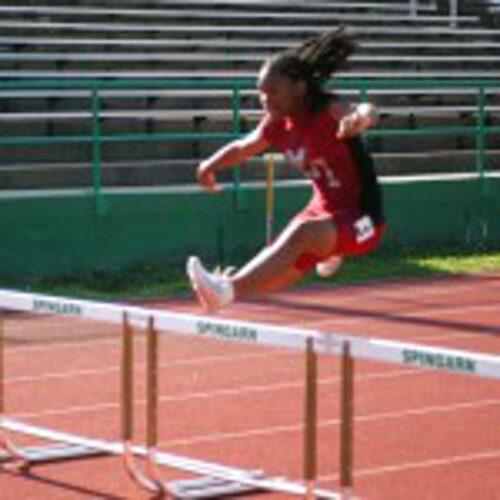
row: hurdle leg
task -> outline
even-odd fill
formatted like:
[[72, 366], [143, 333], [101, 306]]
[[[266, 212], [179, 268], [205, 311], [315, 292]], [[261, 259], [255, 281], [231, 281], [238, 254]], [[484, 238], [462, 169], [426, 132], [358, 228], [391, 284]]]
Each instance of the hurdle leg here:
[[347, 500], [352, 497], [353, 487], [353, 448], [354, 426], [354, 359], [351, 352], [351, 347], [349, 342], [345, 341], [342, 346], [341, 369], [341, 402], [340, 443], [340, 484], [342, 499]]
[[317, 476], [317, 355], [314, 349], [314, 342], [312, 338], [308, 338], [307, 341], [305, 355], [305, 386], [304, 409], [304, 442], [303, 446], [304, 452], [303, 464], [304, 478], [306, 485], [306, 499], [309, 500], [316, 498], [315, 491]]
[[[147, 467], [149, 481], [157, 487], [157, 495], [184, 499], [195, 498], [199, 499], [206, 498], [215, 499], [245, 493], [255, 492], [258, 488], [242, 484], [235, 481], [205, 476], [201, 478], [167, 482], [163, 480], [157, 460], [158, 456], [158, 363], [159, 355], [158, 342], [159, 334], [154, 325], [154, 320], [151, 316], [148, 322], [146, 344], [146, 375], [147, 383], [146, 406], [146, 445], [147, 453], [145, 458]], [[263, 479], [263, 471], [247, 471], [248, 478]]]
[[134, 372], [134, 330], [126, 313], [124, 312], [122, 326], [122, 352], [121, 375], [121, 396], [123, 453], [123, 459], [125, 468], [129, 476], [142, 488], [157, 496], [161, 495], [162, 491], [157, 482], [150, 478], [148, 474], [144, 473], [139, 466], [135, 455], [133, 449], [134, 420], [133, 416], [134, 410], [134, 395], [133, 386], [134, 382], [133, 378]]
[[147, 382], [146, 393], [146, 444], [147, 454], [146, 458], [148, 471], [152, 481], [156, 484], [158, 490], [162, 495], [166, 494], [167, 488], [162, 479], [160, 471], [156, 461], [156, 457], [158, 441], [158, 332], [154, 325], [154, 320], [151, 316], [148, 321], [146, 344], [146, 378]]
[[[92, 457], [102, 455], [102, 451], [89, 449], [87, 446], [60, 443], [56, 443], [49, 445], [25, 447], [21, 447], [15, 444], [11, 438], [7, 436], [7, 431], [4, 427], [0, 425], [0, 449], [5, 451], [0, 456], [0, 467], [12, 471], [26, 473], [33, 465], [51, 463], [63, 460], [72, 460]], [[6, 392], [5, 377], [5, 333], [3, 313], [0, 310], [0, 424], [5, 417], [5, 396]]]
[[[0, 459], [0, 463], [4, 469], [5, 468], [19, 472], [26, 471], [30, 467], [30, 462], [23, 452], [22, 448], [17, 447], [8, 436], [4, 429], [0, 435], [0, 448], [5, 451], [5, 459]], [[4, 418], [5, 412], [5, 339], [4, 316], [3, 311], [0, 311], [0, 419]]]

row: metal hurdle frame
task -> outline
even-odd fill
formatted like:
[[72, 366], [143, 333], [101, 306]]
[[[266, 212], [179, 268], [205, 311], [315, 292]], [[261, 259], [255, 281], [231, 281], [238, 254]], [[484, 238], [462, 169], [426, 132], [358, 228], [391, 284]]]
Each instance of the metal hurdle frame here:
[[[160, 311], [138, 307], [0, 290], [0, 309], [83, 318], [121, 324], [123, 333], [122, 376], [122, 442], [112, 442], [31, 425], [4, 416], [4, 373], [3, 352], [0, 348], [0, 427], [3, 431], [28, 435], [61, 444], [47, 448], [39, 448], [36, 453], [11, 445], [6, 435], [3, 439], [8, 456], [4, 463], [20, 464], [25, 468], [37, 463], [106, 454], [122, 456], [127, 470], [134, 480], [149, 491], [156, 494], [168, 493], [177, 498], [220, 498], [225, 495], [243, 491], [268, 490], [301, 496], [309, 500], [316, 498], [344, 500], [353, 498], [354, 372], [354, 359], [357, 358], [495, 379], [500, 380], [500, 357], [451, 349], [438, 349], [417, 344], [382, 340], [301, 329], [290, 329], [277, 326]], [[157, 450], [157, 380], [158, 332], [192, 335], [293, 349], [304, 352], [306, 366], [304, 411], [303, 482], [276, 477], [268, 477], [261, 471], [250, 471], [176, 455]], [[317, 354], [341, 356], [341, 388], [340, 493], [317, 488]], [[148, 381], [146, 446], [132, 444], [133, 428], [131, 409], [133, 405], [132, 385], [133, 375], [132, 345], [134, 328], [145, 330], [147, 335], [147, 373]], [[202, 479], [163, 483], [158, 466], [164, 466], [195, 474]], [[144, 470], [140, 469], [137, 459], [145, 459]]]
[[[102, 455], [101, 451], [77, 444], [61, 443], [52, 446], [30, 447], [24, 447], [18, 446], [5, 432], [0, 434], [0, 450], [4, 450], [3, 454], [0, 453], [0, 465], [11, 470], [19, 472], [26, 472], [32, 465], [66, 460], [85, 458]], [[5, 380], [4, 357], [4, 321], [0, 310], [0, 424], [3, 424], [3, 417], [5, 413]]]
[[[158, 331], [154, 325], [154, 316], [149, 317], [146, 332], [146, 452], [142, 468], [135, 454], [132, 440], [134, 432], [133, 417], [134, 397], [133, 393], [134, 365], [133, 349], [134, 345], [134, 329], [131, 324], [127, 312], [123, 316], [122, 341], [122, 406], [122, 438], [124, 445], [123, 461], [126, 470], [130, 477], [144, 489], [156, 496], [163, 496], [168, 494], [177, 498], [198, 498], [217, 497], [254, 491], [257, 487], [219, 478], [207, 477], [200, 479], [176, 481], [168, 483], [163, 480], [158, 465], [158, 432], [157, 428], [158, 420]], [[264, 479], [264, 474], [260, 471], [246, 471], [247, 478]]]
[[[317, 487], [316, 441], [317, 431], [317, 358], [319, 342], [325, 334], [309, 330], [290, 330], [286, 328], [247, 322], [221, 320], [209, 317], [162, 312], [139, 307], [102, 303], [36, 294], [0, 291], [0, 308], [14, 311], [56, 315], [122, 324], [122, 359], [121, 363], [122, 389], [122, 441], [113, 442], [31, 425], [5, 416], [4, 393], [3, 348], [0, 352], [0, 428], [5, 432], [1, 443], [10, 443], [7, 432], [23, 434], [58, 443], [54, 446], [38, 447], [36, 457], [27, 449], [3, 446], [6, 455], [0, 462], [9, 465], [21, 462], [24, 470], [34, 465], [53, 461], [92, 457], [98, 454], [117, 455], [122, 457], [126, 471], [138, 485], [157, 496], [168, 494], [178, 498], [218, 498], [239, 493], [267, 490], [300, 496], [308, 499], [319, 498], [338, 500], [347, 498], [342, 494]], [[304, 351], [306, 365], [305, 388], [303, 465], [305, 481], [301, 482], [279, 477], [268, 477], [262, 470], [245, 470], [167, 453], [157, 450], [157, 405], [158, 401], [157, 378], [158, 334], [164, 331], [287, 348]], [[147, 337], [147, 424], [145, 445], [133, 445], [133, 395], [132, 391], [133, 371], [133, 344], [134, 328], [145, 330]], [[195, 474], [202, 479], [163, 482], [158, 466], [163, 466]], [[331, 339], [326, 343], [329, 351], [336, 348]]]

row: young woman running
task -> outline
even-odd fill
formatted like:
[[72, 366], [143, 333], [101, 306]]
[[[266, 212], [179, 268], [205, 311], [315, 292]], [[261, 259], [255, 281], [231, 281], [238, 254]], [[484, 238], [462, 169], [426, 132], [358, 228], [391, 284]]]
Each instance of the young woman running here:
[[290, 286], [314, 268], [323, 277], [334, 273], [345, 256], [365, 254], [373, 250], [378, 244], [384, 231], [381, 194], [371, 158], [357, 135], [376, 123], [375, 107], [367, 103], [349, 107], [341, 103], [336, 95], [323, 90], [324, 83], [347, 59], [354, 49], [354, 41], [341, 29], [315, 37], [297, 48], [288, 50], [270, 58], [263, 65], [258, 76], [258, 91], [265, 114], [256, 128], [247, 135], [226, 145], [200, 164], [197, 171], [197, 178], [202, 187], [210, 191], [218, 191], [215, 175], [218, 171], [232, 167], [272, 148], [277, 149], [312, 182], [313, 192], [308, 205], [292, 219], [273, 243], [259, 252], [253, 259], [232, 275], [207, 272], [198, 257], [193, 256], [188, 259], [186, 268], [192, 287], [205, 310], [212, 313], [233, 301], [274, 292]]

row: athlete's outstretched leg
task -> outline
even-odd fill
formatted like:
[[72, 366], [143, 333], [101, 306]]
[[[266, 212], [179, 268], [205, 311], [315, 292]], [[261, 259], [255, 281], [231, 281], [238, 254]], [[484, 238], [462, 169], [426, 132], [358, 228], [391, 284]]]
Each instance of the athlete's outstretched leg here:
[[193, 286], [200, 300], [208, 310], [214, 311], [233, 300], [270, 293], [283, 289], [293, 284], [311, 269], [320, 261], [332, 254], [336, 247], [337, 234], [335, 226], [330, 218], [317, 218], [308, 220], [294, 219], [272, 245], [266, 247], [232, 277], [217, 276], [206, 271], [195, 256], [188, 260], [187, 271]]

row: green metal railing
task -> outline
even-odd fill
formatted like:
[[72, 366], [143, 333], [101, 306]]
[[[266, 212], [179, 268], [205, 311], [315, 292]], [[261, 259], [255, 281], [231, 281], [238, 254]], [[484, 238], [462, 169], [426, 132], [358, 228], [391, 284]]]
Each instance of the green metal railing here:
[[[27, 136], [23, 135], [0, 137], [0, 146], [54, 146], [59, 144], [78, 143], [90, 144], [92, 148], [92, 183], [95, 206], [98, 213], [104, 213], [105, 207], [102, 191], [102, 145], [110, 143], [142, 142], [230, 140], [241, 135], [242, 101], [242, 91], [255, 88], [255, 80], [201, 80], [129, 79], [115, 80], [66, 79], [62, 80], [16, 80], [0, 81], [0, 100], [8, 98], [9, 92], [31, 90], [49, 91], [76, 90], [88, 92], [91, 114], [91, 130], [89, 134]], [[111, 90], [228, 90], [231, 96], [231, 132], [173, 132], [151, 133], [103, 133], [101, 125], [103, 92]], [[334, 87], [340, 91], [357, 91], [361, 102], [370, 99], [370, 92], [377, 90], [398, 90], [413, 89], [421, 91], [430, 90], [473, 90], [477, 95], [476, 123], [472, 126], [430, 126], [415, 128], [379, 128], [368, 132], [367, 136], [418, 136], [431, 135], [472, 136], [476, 138], [476, 150], [475, 169], [479, 177], [480, 189], [486, 191], [485, 172], [487, 168], [487, 152], [486, 137], [490, 134], [500, 134], [500, 127], [487, 125], [487, 93], [500, 92], [500, 81], [490, 80], [435, 80], [413, 79], [382, 81], [344, 79], [334, 82]], [[237, 172], [234, 181], [236, 188], [241, 183]]]

